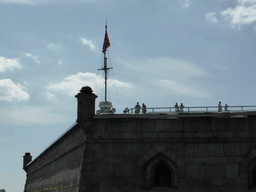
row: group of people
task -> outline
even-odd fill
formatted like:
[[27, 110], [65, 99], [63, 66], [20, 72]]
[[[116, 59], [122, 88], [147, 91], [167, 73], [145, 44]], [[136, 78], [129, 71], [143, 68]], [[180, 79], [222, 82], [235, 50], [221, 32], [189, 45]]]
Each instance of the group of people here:
[[[181, 113], [185, 110], [182, 110], [186, 107], [182, 104], [184, 103], [181, 103], [180, 107], [177, 102], [176, 102], [175, 106], [174, 104], [175, 112], [181, 112]], [[140, 107], [139, 103], [138, 101], [136, 106], [135, 104], [135, 113], [138, 114], [140, 113], [141, 105]], [[142, 113], [146, 114], [147, 110], [146, 111], [146, 106], [143, 102], [142, 107]], [[219, 102], [218, 107], [218, 112], [222, 112], [222, 107], [221, 102]], [[227, 113], [228, 109], [228, 105], [226, 104], [225, 104], [224, 109]]]
[[[175, 108], [175, 112], [183, 112], [183, 110], [185, 106], [184, 106], [182, 102], [180, 106], [179, 107], [177, 101], [174, 107]], [[135, 106], [135, 114], [139, 114], [140, 113], [141, 105], [140, 107], [139, 102], [137, 102], [137, 104]], [[142, 107], [142, 113], [146, 114], [147, 110], [146, 111], [146, 106], [143, 102]]]
[[[222, 106], [220, 101], [219, 100], [218, 108], [218, 112], [222, 112]], [[224, 109], [227, 113], [228, 110], [228, 106], [229, 105], [225, 104]]]
[[183, 112], [183, 110], [185, 106], [184, 106], [182, 102], [180, 106], [179, 107], [177, 101], [175, 105], [174, 104], [175, 112]]
[[[139, 102], [137, 102], [137, 105], [135, 107], [135, 112], [136, 114], [140, 113], [141, 105], [140, 107]], [[143, 102], [142, 107], [142, 113], [146, 114], [146, 110], [147, 112], [146, 107], [146, 106]]]

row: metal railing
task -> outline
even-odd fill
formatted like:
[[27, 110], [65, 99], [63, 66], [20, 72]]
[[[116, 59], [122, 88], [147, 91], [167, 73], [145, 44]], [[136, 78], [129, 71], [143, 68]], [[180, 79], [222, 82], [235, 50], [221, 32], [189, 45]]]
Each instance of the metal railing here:
[[[177, 108], [173, 107], [152, 107], [146, 108], [147, 114], [166, 113], [205, 113], [210, 112], [208, 113], [218, 112], [235, 112], [252, 111], [256, 111], [256, 105], [252, 106], [228, 106], [227, 108], [224, 106], [221, 107], [222, 110], [220, 111], [219, 110], [218, 106], [201, 106], [189, 107], [185, 107], [184, 106], [183, 111], [179, 108], [177, 112]], [[135, 108], [130, 108], [128, 113], [135, 114]], [[142, 109], [141, 107], [140, 112], [140, 114], [143, 114]]]

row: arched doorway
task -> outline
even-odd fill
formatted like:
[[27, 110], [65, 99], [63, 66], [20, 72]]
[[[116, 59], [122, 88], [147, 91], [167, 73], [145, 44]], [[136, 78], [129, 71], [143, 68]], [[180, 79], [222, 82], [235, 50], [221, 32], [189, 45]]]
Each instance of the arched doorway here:
[[175, 163], [163, 154], [159, 153], [147, 161], [144, 166], [143, 174], [145, 179], [145, 184], [144, 186], [146, 189], [163, 187], [166, 188], [177, 188], [178, 186], [177, 171], [177, 167]]
[[159, 187], [170, 187], [172, 182], [171, 179], [171, 172], [168, 166], [162, 161], [161, 161], [156, 165], [154, 173], [154, 186]]
[[255, 166], [252, 172], [252, 176], [253, 186], [256, 187], [256, 168]]

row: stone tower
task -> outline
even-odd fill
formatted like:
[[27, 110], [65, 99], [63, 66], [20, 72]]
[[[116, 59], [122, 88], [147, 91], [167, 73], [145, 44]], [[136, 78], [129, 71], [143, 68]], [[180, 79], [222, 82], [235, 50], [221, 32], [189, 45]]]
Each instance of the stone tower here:
[[25, 153], [25, 155], [23, 157], [23, 169], [25, 170], [26, 165], [30, 162], [32, 161], [32, 155], [31, 157], [30, 153]]
[[78, 102], [77, 103], [78, 105], [77, 110], [77, 121], [78, 123], [84, 121], [89, 120], [87, 119], [92, 119], [94, 114], [95, 114], [95, 100], [97, 97], [93, 92], [91, 88], [92, 87], [87, 86], [81, 88], [80, 93], [79, 93], [74, 97], [76, 97]]

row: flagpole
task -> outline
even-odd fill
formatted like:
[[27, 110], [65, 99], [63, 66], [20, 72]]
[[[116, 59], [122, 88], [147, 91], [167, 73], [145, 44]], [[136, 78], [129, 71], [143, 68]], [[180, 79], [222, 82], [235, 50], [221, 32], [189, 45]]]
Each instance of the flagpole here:
[[109, 69], [113, 69], [112, 67], [108, 67], [107, 64], [107, 58], [106, 53], [107, 49], [110, 45], [110, 44], [107, 32], [107, 24], [106, 22], [105, 29], [105, 36], [103, 46], [103, 51], [102, 51], [104, 54], [104, 66], [100, 69], [97, 70], [104, 70], [105, 78], [105, 101], [100, 102], [99, 104], [100, 110], [97, 111], [98, 114], [103, 113], [111, 113], [111, 114], [115, 113], [115, 108], [112, 108], [112, 103], [108, 101], [107, 100], [107, 78], [108, 78], [107, 74]]
[[[108, 71], [107, 67], [107, 63], [106, 52], [104, 52], [104, 64], [105, 78], [105, 101], [107, 101], [107, 69]], [[106, 22], [105, 29], [105, 35], [107, 32], [107, 24]]]
[[[104, 60], [104, 64], [103, 68], [97, 70], [104, 70], [105, 78], [105, 83], [104, 81], [105, 87], [105, 101], [107, 101], [107, 73], [109, 69], [113, 69], [112, 68], [108, 68], [107, 65], [107, 59], [106, 54], [107, 48], [111, 45], [104, 44], [106, 43], [105, 41], [106, 39], [108, 44], [109, 42], [107, 34], [107, 25], [105, 25], [105, 37], [103, 46]], [[107, 36], [107, 40], [106, 38]]]
[[106, 52], [104, 52], [104, 64], [105, 78], [105, 101], [107, 101], [107, 72], [108, 68], [107, 67], [107, 63]]

